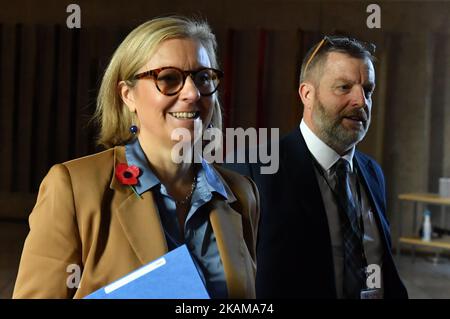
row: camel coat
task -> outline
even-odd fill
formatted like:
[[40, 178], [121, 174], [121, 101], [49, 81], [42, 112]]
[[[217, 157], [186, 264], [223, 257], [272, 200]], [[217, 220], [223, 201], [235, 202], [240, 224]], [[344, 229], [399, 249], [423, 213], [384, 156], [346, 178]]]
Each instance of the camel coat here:
[[[36, 204], [29, 218], [30, 230], [25, 242], [12, 298], [81, 298], [167, 253], [168, 249], [158, 210], [151, 191], [142, 194], [142, 199], [138, 198], [129, 187], [121, 184], [115, 177], [115, 168], [118, 163], [126, 163], [125, 149], [122, 145], [106, 151], [53, 166], [41, 184]], [[216, 171], [224, 184], [233, 194], [226, 200], [216, 194], [208, 205], [209, 217], [223, 264], [229, 298], [255, 298], [256, 247], [257, 228], [259, 216], [259, 196], [255, 184], [247, 178], [217, 166]], [[81, 281], [78, 288], [70, 286], [76, 265], [80, 268]]]

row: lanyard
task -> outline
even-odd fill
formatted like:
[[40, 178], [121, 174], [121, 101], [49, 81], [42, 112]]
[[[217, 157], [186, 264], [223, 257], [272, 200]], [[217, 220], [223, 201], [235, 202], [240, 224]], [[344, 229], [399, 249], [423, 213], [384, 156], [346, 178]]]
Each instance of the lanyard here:
[[[366, 266], [367, 264], [367, 260], [365, 252], [363, 240], [364, 236], [364, 225], [362, 213], [362, 204], [361, 195], [360, 182], [357, 168], [354, 162], [353, 166], [355, 170], [356, 181], [357, 197], [357, 205], [356, 209], [359, 226], [360, 234], [358, 234], [359, 240], [360, 240], [363, 253], [363, 258]], [[329, 188], [336, 202], [339, 207], [338, 211], [345, 214], [344, 210], [338, 196], [334, 190], [329, 183], [328, 179], [326, 178], [324, 170], [314, 157], [315, 156], [311, 156], [312, 159], [315, 166]], [[343, 218], [347, 218], [345, 215]]]

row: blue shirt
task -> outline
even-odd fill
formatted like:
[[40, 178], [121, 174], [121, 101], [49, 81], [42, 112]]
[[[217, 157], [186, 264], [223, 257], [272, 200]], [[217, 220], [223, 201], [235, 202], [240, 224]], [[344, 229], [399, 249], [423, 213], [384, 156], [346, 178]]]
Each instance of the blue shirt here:
[[153, 192], [165, 234], [169, 250], [174, 249], [185, 243], [192, 255], [200, 275], [209, 293], [211, 298], [226, 298], [228, 294], [223, 266], [219, 253], [214, 233], [209, 218], [209, 210], [202, 209], [213, 197], [213, 191], [226, 199], [228, 195], [223, 183], [211, 166], [203, 160], [197, 172], [197, 182], [191, 198], [191, 206], [188, 212], [184, 227], [184, 239], [180, 233], [175, 201], [168, 193], [166, 188], [159, 180], [150, 168], [146, 157], [137, 138], [125, 145], [127, 164], [139, 167], [141, 171], [138, 183], [135, 188], [139, 195], [149, 190]]

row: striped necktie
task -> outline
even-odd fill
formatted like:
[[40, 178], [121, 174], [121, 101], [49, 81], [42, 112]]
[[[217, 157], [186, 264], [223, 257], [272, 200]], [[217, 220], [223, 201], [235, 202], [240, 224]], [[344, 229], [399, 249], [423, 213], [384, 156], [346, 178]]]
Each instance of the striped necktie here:
[[344, 247], [344, 280], [343, 284], [344, 290], [344, 298], [359, 299], [361, 290], [366, 287], [365, 265], [366, 263], [363, 250], [362, 239], [363, 235], [360, 226], [355, 202], [351, 191], [349, 179], [350, 165], [347, 160], [342, 158], [335, 164], [336, 182], [335, 192], [337, 196]]

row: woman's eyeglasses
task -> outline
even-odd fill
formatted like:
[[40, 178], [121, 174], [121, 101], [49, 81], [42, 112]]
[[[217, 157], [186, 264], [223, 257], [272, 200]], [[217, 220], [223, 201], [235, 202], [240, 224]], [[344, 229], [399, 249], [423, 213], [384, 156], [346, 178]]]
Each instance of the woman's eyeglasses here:
[[175, 95], [181, 91], [184, 86], [187, 77], [191, 76], [192, 80], [202, 96], [209, 96], [216, 92], [219, 86], [220, 80], [223, 76], [223, 72], [219, 70], [211, 68], [203, 68], [193, 71], [185, 71], [175, 67], [163, 67], [157, 69], [151, 70], [134, 75], [130, 80], [136, 80], [146, 78], [153, 78], [157, 89], [163, 94], [169, 96]]

